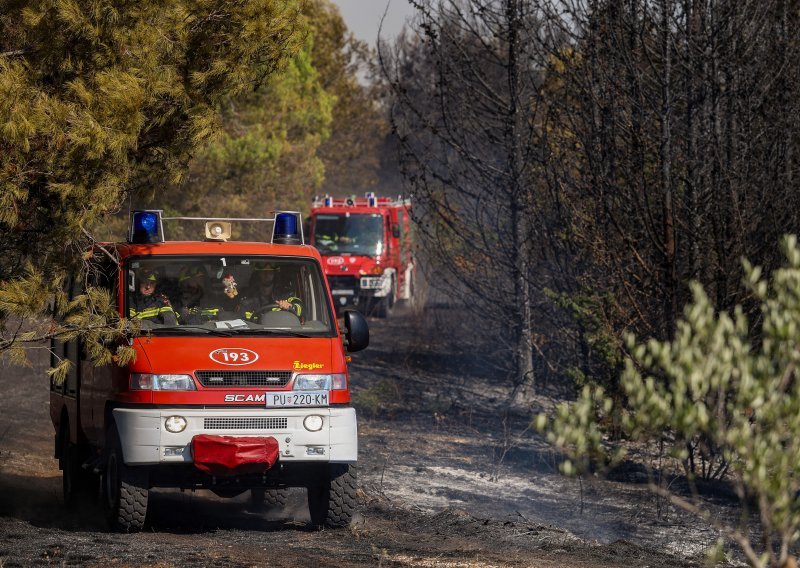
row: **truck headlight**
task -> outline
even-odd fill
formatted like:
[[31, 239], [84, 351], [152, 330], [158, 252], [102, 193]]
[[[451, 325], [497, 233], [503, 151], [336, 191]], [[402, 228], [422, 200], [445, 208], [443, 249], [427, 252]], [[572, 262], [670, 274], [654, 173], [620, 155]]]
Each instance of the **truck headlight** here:
[[191, 391], [197, 390], [193, 379], [190, 375], [182, 374], [153, 374], [133, 373], [130, 379], [130, 390]]
[[346, 374], [300, 374], [296, 376], [292, 390], [345, 390], [347, 387]]
[[302, 375], [297, 375], [293, 388], [295, 390], [330, 390], [331, 384], [331, 375], [327, 374], [306, 374]]

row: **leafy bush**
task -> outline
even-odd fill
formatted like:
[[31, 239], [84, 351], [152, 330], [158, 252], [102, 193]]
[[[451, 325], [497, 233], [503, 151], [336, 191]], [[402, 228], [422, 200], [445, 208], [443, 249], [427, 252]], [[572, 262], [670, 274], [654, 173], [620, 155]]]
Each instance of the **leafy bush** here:
[[[743, 260], [746, 290], [760, 303], [760, 319], [752, 327], [738, 305], [732, 314], [717, 312], [700, 284], [692, 284], [693, 301], [686, 307], [671, 342], [651, 340], [642, 343], [628, 337], [630, 354], [621, 377], [624, 396], [623, 422], [626, 433], [634, 441], [656, 440], [669, 444], [672, 455], [681, 460], [690, 485], [695, 481], [689, 448], [700, 447], [717, 456], [727, 479], [734, 485], [744, 508], [741, 527], [727, 526], [711, 515], [696, 492], [690, 497], [670, 493], [666, 487], [651, 482], [651, 490], [669, 498], [673, 503], [697, 514], [726, 533], [740, 545], [752, 567], [794, 565], [789, 550], [800, 537], [800, 381], [800, 250], [795, 236], [787, 236], [782, 243], [787, 262], [766, 280], [760, 269]], [[586, 386], [575, 404], [561, 404], [552, 418], [541, 415], [536, 419], [536, 427], [547, 431], [548, 439], [572, 458], [561, 467], [566, 474], [579, 472], [593, 459], [608, 459], [601, 425], [608, 414], [614, 412], [614, 404], [601, 387]], [[762, 533], [757, 548], [745, 528], [751, 505], [758, 516]]]

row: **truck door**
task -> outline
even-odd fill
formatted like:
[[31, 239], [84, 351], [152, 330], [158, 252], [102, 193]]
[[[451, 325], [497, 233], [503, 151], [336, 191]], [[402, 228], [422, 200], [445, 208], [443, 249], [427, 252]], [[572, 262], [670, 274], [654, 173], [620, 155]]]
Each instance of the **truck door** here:
[[[81, 422], [86, 436], [92, 444], [102, 445], [105, 431], [105, 406], [115, 390], [113, 384], [115, 375], [119, 375], [121, 370], [113, 364], [96, 367], [90, 359], [84, 344], [80, 350], [80, 367], [81, 379], [80, 404]], [[118, 269], [117, 265], [109, 260], [90, 272], [87, 278], [87, 286], [102, 288], [109, 291], [112, 296], [112, 305], [117, 305], [117, 279]]]
[[[66, 377], [63, 382], [57, 384], [52, 377], [50, 383], [51, 391], [60, 397], [69, 417], [70, 431], [69, 435], [72, 442], [78, 442], [80, 432], [78, 414], [78, 395], [80, 387], [79, 366], [79, 360], [78, 353], [79, 349], [78, 340], [74, 339], [64, 342], [54, 339], [51, 343], [51, 367], [57, 367], [63, 360], [67, 360], [71, 363]], [[75, 289], [73, 278], [66, 283], [65, 292], [69, 300], [74, 299]], [[51, 397], [51, 414], [54, 421], [60, 420], [61, 405], [55, 406], [55, 416]]]

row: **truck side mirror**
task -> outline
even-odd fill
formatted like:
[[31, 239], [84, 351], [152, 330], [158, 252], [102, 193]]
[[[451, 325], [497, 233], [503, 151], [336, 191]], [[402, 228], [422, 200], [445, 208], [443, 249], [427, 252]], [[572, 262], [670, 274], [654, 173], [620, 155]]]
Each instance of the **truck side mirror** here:
[[394, 238], [400, 238], [401, 234], [400, 233], [400, 229], [399, 225], [393, 225], [392, 228], [392, 233]]
[[369, 330], [367, 320], [360, 312], [351, 310], [344, 311], [344, 317], [346, 348], [348, 352], [355, 352], [365, 349], [369, 344]]

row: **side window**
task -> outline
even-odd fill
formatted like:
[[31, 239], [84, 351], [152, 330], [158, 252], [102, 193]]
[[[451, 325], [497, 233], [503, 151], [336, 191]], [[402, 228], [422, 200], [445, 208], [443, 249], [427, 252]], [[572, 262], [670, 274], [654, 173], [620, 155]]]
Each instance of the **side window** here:
[[112, 298], [116, 299], [118, 291], [117, 280], [119, 272], [119, 268], [117, 264], [110, 261], [102, 265], [100, 276], [99, 286], [109, 289], [112, 294]]
[[109, 291], [111, 295], [112, 305], [117, 306], [118, 290], [118, 283], [119, 265], [108, 259], [90, 268], [87, 278], [87, 286], [95, 287], [105, 289]]
[[107, 289], [111, 291], [115, 298], [117, 294], [117, 283], [118, 265], [112, 261], [108, 260], [90, 269], [87, 280], [87, 285], [94, 287], [98, 287]]
[[[69, 396], [76, 396], [78, 384], [78, 367], [79, 363], [78, 356], [78, 342], [75, 338], [66, 342], [51, 340], [51, 366], [55, 367], [64, 359], [68, 360], [72, 363], [70, 367], [66, 378], [62, 384], [56, 384], [51, 378], [51, 390]], [[84, 291], [78, 279], [70, 277], [65, 284], [65, 291], [70, 301]]]

